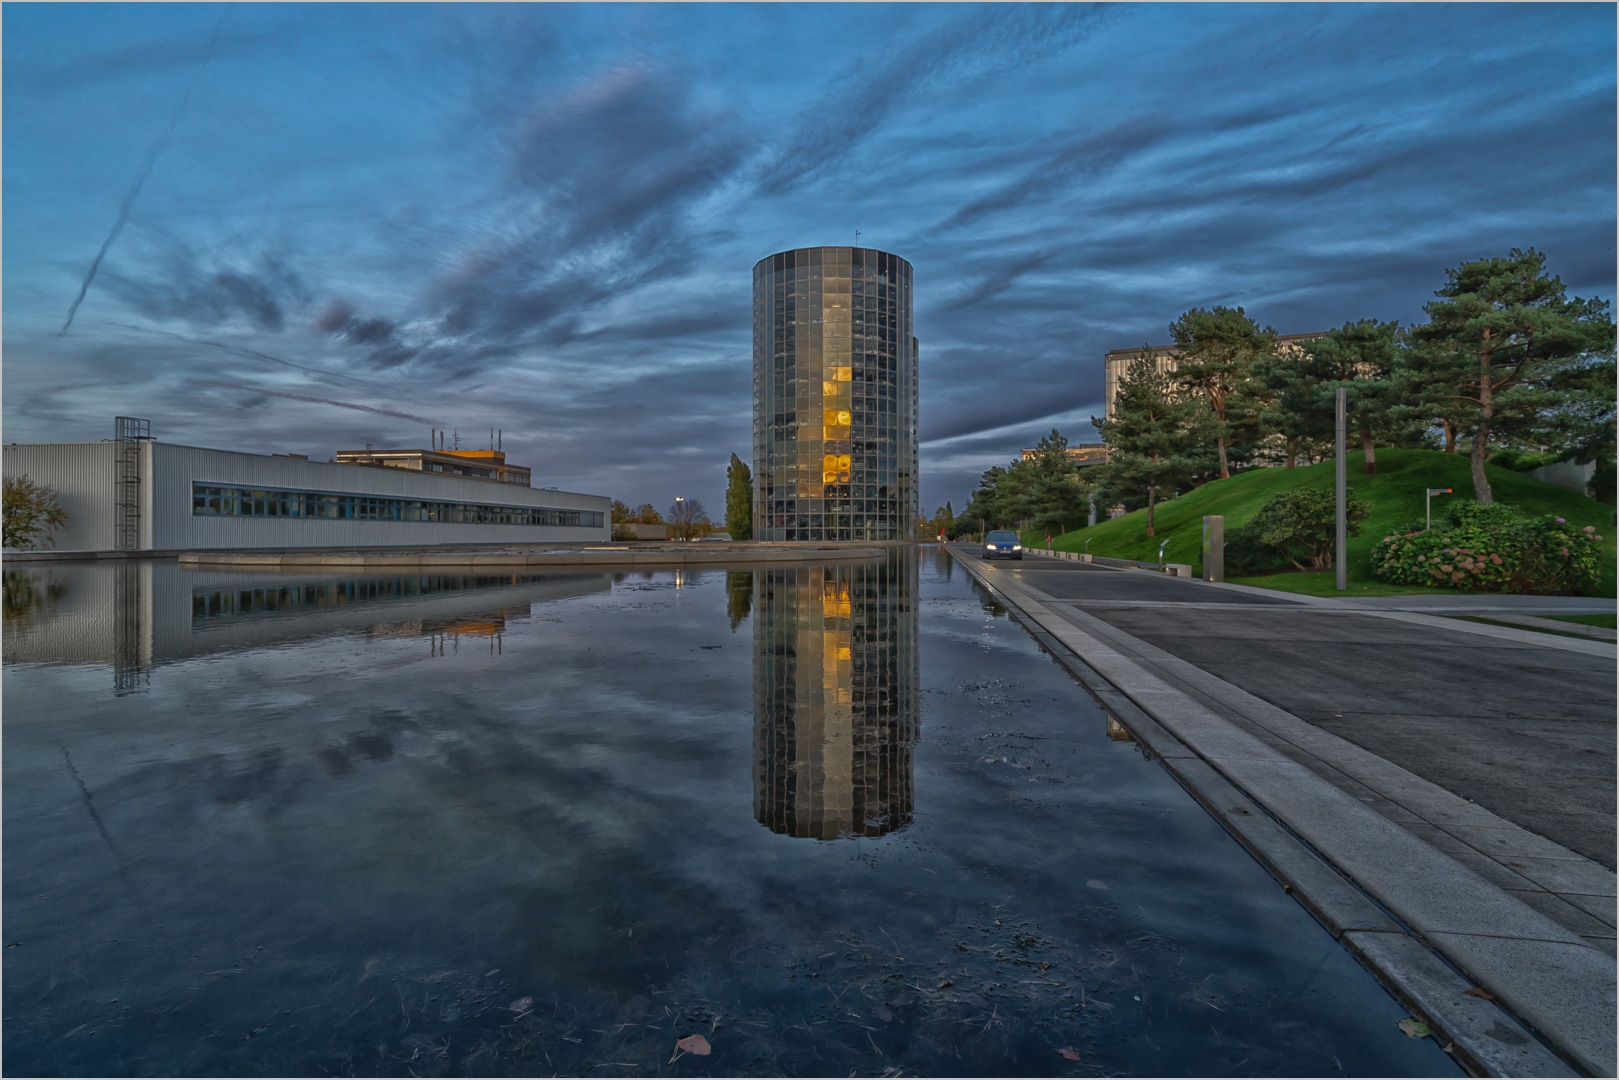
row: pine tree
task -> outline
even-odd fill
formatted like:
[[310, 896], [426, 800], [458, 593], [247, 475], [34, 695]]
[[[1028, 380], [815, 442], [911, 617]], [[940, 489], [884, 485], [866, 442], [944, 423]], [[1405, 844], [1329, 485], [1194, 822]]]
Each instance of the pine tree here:
[[1145, 491], [1147, 499], [1146, 536], [1155, 536], [1154, 511], [1161, 490], [1171, 491], [1190, 481], [1205, 464], [1210, 434], [1219, 428], [1206, 402], [1179, 394], [1168, 373], [1160, 371], [1149, 347], [1131, 364], [1118, 385], [1113, 420], [1092, 418], [1112, 452], [1106, 469], [1110, 485], [1117, 489]]
[[[1389, 439], [1394, 435], [1393, 409], [1398, 403], [1399, 389], [1394, 380], [1401, 358], [1398, 323], [1363, 319], [1332, 330], [1299, 350], [1279, 351], [1256, 366], [1256, 374], [1277, 393], [1273, 406], [1263, 413], [1264, 420], [1292, 442], [1307, 440], [1332, 440], [1336, 431], [1336, 389], [1345, 388], [1347, 421], [1361, 438], [1365, 474], [1376, 474], [1375, 443], [1378, 438]], [[1288, 464], [1292, 465], [1291, 447]]]
[[1180, 359], [1173, 375], [1173, 385], [1183, 393], [1199, 395], [1206, 400], [1213, 421], [1212, 434], [1218, 457], [1219, 474], [1222, 479], [1231, 476], [1229, 447], [1233, 434], [1241, 434], [1245, 427], [1254, 429], [1250, 434], [1257, 436], [1258, 403], [1246, 399], [1261, 387], [1255, 384], [1252, 371], [1257, 361], [1274, 350], [1277, 335], [1273, 327], [1261, 327], [1240, 308], [1190, 309], [1169, 327]]
[[1453, 402], [1463, 407], [1472, 433], [1471, 469], [1477, 502], [1490, 503], [1494, 499], [1485, 470], [1491, 440], [1519, 425], [1536, 424], [1558, 387], [1571, 373], [1613, 359], [1616, 332], [1605, 301], [1568, 298], [1561, 279], [1545, 274], [1545, 256], [1534, 250], [1512, 250], [1508, 256], [1473, 261], [1447, 272], [1447, 283], [1424, 309], [1430, 320], [1409, 330], [1408, 338], [1413, 346], [1407, 372], [1407, 386], [1431, 399]]
[[727, 471], [727, 487], [725, 501], [725, 519], [727, 531], [733, 540], [747, 541], [752, 539], [752, 479], [750, 467], [733, 452]]

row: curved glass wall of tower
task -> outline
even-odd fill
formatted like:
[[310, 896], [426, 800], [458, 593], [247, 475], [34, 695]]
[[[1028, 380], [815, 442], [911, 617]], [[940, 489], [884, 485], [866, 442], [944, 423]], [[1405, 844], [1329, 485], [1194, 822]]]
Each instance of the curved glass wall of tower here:
[[754, 537], [761, 540], [895, 540], [912, 538], [917, 518], [917, 408], [918, 340], [913, 336], [912, 267], [906, 260], [879, 250], [855, 247], [819, 247], [780, 252], [760, 261], [754, 268]]
[[914, 805], [913, 754], [918, 733], [919, 681], [916, 549], [891, 549], [886, 558], [869, 563], [783, 566], [753, 571], [754, 633], [754, 807], [757, 820], [775, 832], [795, 837], [829, 840], [846, 836], [882, 836], [910, 822]]

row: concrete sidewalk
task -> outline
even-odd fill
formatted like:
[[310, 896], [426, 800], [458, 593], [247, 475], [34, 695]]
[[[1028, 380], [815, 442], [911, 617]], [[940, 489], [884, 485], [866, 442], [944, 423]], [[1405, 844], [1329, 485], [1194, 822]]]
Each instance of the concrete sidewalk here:
[[[1475, 1070], [1525, 1075], [1557, 1072], [1547, 1061], [1512, 1060], [1511, 1040], [1481, 1019], [1459, 976], [1422, 967], [1431, 946], [1593, 1075], [1614, 1074], [1613, 646], [1407, 611], [1376, 611], [1255, 590], [1041, 559], [1008, 569], [967, 558], [966, 567], [1015, 607], [1054, 651], [1077, 658], [1080, 678], [1138, 729], [1171, 769], [1358, 954], [1457, 1041]], [[1222, 805], [1236, 798], [1254, 804], [1378, 903], [1363, 911], [1274, 837], [1260, 845], [1246, 814]], [[1556, 701], [1562, 714], [1526, 733], [1521, 701]], [[1523, 824], [1561, 820], [1563, 837], [1606, 859], [1605, 866]], [[1451, 789], [1471, 783], [1489, 791], [1497, 813]], [[1496, 712], [1453, 708], [1457, 699], [1505, 702]], [[1431, 687], [1449, 707], [1425, 716], [1418, 707]], [[1520, 742], [1556, 743], [1526, 760]], [[1370, 917], [1379, 904], [1397, 923]], [[1503, 792], [1502, 779], [1527, 778]]]

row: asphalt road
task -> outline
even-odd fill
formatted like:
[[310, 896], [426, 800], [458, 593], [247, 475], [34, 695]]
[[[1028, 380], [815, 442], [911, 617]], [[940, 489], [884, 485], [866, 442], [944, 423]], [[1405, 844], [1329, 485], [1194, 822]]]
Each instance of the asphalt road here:
[[1108, 569], [1081, 563], [1032, 559], [998, 564], [1032, 587], [1077, 607], [1493, 812], [1612, 869], [1616, 862], [1616, 680], [1613, 660], [1357, 614], [1203, 586], [1200, 582]]

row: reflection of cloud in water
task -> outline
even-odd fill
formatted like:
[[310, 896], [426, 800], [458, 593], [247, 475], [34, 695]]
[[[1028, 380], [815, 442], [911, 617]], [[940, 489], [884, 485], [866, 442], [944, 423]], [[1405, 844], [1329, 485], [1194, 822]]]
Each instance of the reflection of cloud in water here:
[[765, 568], [754, 572], [754, 794], [756, 819], [774, 831], [797, 837], [881, 836], [908, 823], [913, 809], [913, 748], [917, 735], [918, 669], [915, 550], [897, 549], [880, 563]]

